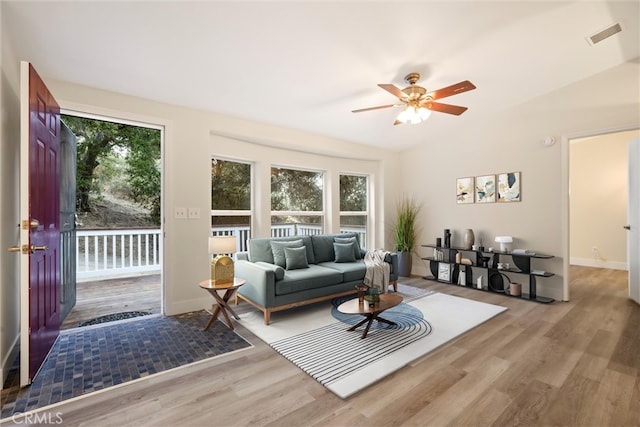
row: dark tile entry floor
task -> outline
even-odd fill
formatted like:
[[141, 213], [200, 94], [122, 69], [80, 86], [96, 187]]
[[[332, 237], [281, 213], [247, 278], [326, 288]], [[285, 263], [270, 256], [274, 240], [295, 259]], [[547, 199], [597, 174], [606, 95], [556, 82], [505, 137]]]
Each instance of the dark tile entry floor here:
[[122, 322], [75, 329], [61, 333], [35, 379], [29, 387], [19, 389], [19, 365], [15, 363], [2, 391], [0, 419], [16, 414], [29, 411], [71, 398], [225, 353], [252, 346], [247, 341], [218, 321], [207, 331], [202, 330], [211, 315], [204, 310], [175, 316], [146, 317]]

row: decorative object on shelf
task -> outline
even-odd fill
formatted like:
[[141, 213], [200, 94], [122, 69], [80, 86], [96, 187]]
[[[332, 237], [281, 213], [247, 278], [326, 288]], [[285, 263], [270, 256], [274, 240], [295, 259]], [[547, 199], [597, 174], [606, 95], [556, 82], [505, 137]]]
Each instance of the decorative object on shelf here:
[[475, 177], [476, 201], [478, 203], [490, 203], [495, 202], [495, 175], [486, 175], [482, 176]]
[[211, 279], [213, 284], [215, 285], [234, 282], [234, 265], [233, 260], [227, 255], [236, 252], [236, 236], [210, 236], [208, 243], [208, 253], [216, 255], [211, 262]]
[[475, 242], [475, 237], [474, 233], [472, 229], [466, 229], [466, 230], [463, 237], [463, 247], [466, 249], [472, 249], [473, 246]]
[[396, 204], [396, 217], [395, 230], [396, 250], [398, 253], [398, 276], [409, 277], [412, 269], [412, 258], [415, 247], [417, 235], [416, 224], [417, 216], [421, 209], [421, 206], [417, 204], [414, 200], [403, 195]]
[[444, 229], [444, 248], [450, 248], [451, 246], [451, 234], [450, 229]]
[[461, 252], [457, 252], [455, 256], [455, 262], [459, 264], [462, 263], [462, 254]]
[[489, 275], [489, 287], [492, 291], [500, 293], [507, 293], [509, 288], [511, 281], [508, 276], [503, 273], [498, 272], [494, 272]]
[[441, 247], [442, 245], [442, 238], [436, 238], [436, 247]]
[[521, 200], [520, 185], [520, 172], [512, 172], [508, 173], [497, 174], [498, 196], [498, 202], [504, 203], [507, 202], [518, 202]]
[[503, 252], [509, 252], [511, 249], [511, 245], [514, 239], [510, 236], [496, 236], [495, 238], [495, 242], [500, 244], [500, 251]]
[[450, 263], [446, 262], [441, 262], [439, 263], [437, 279], [441, 281], [450, 282], [451, 282], [452, 278], [452, 266]]
[[482, 256], [481, 260], [482, 262], [482, 267], [487, 268], [488, 268], [488, 262], [490, 261], [491, 257], [487, 256]]
[[521, 296], [522, 290], [522, 284], [513, 282], [512, 281], [509, 285], [509, 295], [516, 296]]
[[456, 184], [456, 200], [458, 204], [465, 204], [474, 203], [475, 197], [475, 185], [473, 177], [467, 177], [463, 178], [458, 178]]
[[483, 289], [483, 276], [479, 276], [476, 281], [476, 285], [477, 289]]

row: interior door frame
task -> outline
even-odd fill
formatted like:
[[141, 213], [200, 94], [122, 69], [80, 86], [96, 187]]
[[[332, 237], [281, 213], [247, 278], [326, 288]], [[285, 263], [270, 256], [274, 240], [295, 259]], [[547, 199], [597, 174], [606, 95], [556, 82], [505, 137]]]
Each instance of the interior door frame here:
[[[562, 224], [561, 228], [562, 234], [561, 238], [562, 242], [563, 270], [563, 301], [570, 301], [570, 295], [569, 285], [571, 280], [570, 273], [570, 171], [570, 144], [571, 140], [629, 131], [640, 130], [639, 124], [629, 124], [617, 127], [566, 134], [561, 137], [561, 162], [562, 168], [561, 172], [562, 186]], [[624, 225], [620, 224], [621, 228]]]
[[107, 121], [141, 127], [146, 127], [156, 129], [160, 131], [161, 170], [161, 199], [160, 203], [161, 209], [160, 232], [162, 237], [159, 242], [159, 255], [161, 267], [160, 280], [161, 284], [160, 307], [160, 313], [165, 314], [167, 305], [166, 298], [167, 293], [165, 287], [166, 268], [164, 260], [166, 234], [165, 229], [166, 218], [165, 213], [166, 170], [165, 149], [167, 131], [170, 126], [170, 122], [154, 117], [144, 116], [128, 112], [119, 111], [83, 104], [67, 101], [63, 98], [58, 98], [57, 100], [60, 106], [60, 115], [69, 115]]

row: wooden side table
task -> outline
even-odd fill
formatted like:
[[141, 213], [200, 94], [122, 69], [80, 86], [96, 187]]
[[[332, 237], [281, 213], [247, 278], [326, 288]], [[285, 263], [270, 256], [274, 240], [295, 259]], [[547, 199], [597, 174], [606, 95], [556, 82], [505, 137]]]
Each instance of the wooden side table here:
[[[239, 287], [246, 283], [246, 280], [235, 277], [233, 282], [229, 282], [220, 284], [213, 283], [211, 279], [199, 282], [199, 286], [210, 293], [215, 298], [216, 305], [213, 309], [212, 315], [205, 328], [204, 327], [205, 332], [219, 316], [221, 312], [226, 319], [226, 323], [230, 329], [234, 329], [229, 313], [236, 319], [239, 320], [239, 316], [232, 310], [228, 303], [229, 299], [234, 295]], [[223, 297], [217, 292], [224, 289]]]

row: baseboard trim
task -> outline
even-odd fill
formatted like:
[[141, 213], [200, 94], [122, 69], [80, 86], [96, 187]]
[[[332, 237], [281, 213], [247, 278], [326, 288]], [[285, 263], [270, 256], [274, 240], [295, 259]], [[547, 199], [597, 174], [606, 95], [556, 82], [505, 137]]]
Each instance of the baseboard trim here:
[[570, 264], [573, 265], [588, 267], [601, 268], [620, 270], [628, 271], [628, 266], [626, 262], [606, 261], [590, 259], [591, 258], [582, 258], [570, 257]]
[[9, 350], [0, 367], [0, 375], [2, 379], [2, 384], [0, 384], [0, 389], [3, 389], [6, 380], [9, 372], [15, 360], [18, 356], [19, 352], [20, 334], [17, 335]]

